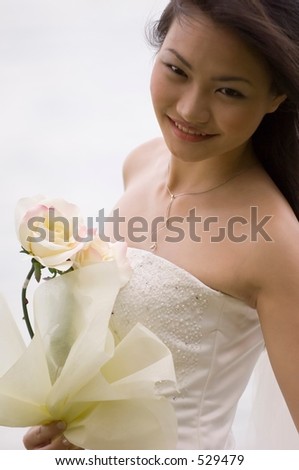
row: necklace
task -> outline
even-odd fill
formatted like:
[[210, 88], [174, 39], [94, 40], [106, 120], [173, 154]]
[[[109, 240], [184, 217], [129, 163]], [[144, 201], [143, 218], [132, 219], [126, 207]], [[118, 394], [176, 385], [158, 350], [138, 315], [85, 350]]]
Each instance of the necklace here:
[[[166, 185], [166, 189], [169, 195], [170, 200], [166, 208], [165, 214], [164, 218], [165, 220], [164, 224], [155, 230], [152, 230], [150, 234], [150, 241], [153, 243], [149, 246], [151, 251], [156, 251], [158, 245], [157, 240], [157, 234], [162, 230], [167, 227], [168, 222], [170, 218], [170, 214], [173, 203], [177, 198], [185, 196], [192, 196], [204, 194], [212, 191], [226, 184], [233, 179], [242, 173], [248, 170], [250, 168], [246, 168], [248, 169], [243, 170], [229, 178], [223, 182], [213, 187], [203, 191], [195, 192], [185, 192], [176, 194], [171, 192], [167, 184]], [[155, 236], [155, 240], [153, 242], [153, 236]]]

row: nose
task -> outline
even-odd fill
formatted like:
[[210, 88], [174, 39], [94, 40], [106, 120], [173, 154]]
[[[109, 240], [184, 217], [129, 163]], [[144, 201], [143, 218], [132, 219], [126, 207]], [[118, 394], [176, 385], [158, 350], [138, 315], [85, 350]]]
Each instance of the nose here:
[[195, 124], [204, 124], [208, 123], [211, 117], [211, 112], [208, 100], [208, 98], [204, 92], [198, 89], [198, 87], [191, 87], [184, 90], [181, 95], [177, 103], [177, 111], [180, 117], [181, 117], [187, 122]]

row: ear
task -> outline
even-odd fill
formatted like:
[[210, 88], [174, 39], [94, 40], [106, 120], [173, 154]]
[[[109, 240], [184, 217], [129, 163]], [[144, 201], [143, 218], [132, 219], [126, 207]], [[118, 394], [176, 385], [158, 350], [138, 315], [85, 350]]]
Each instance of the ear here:
[[270, 100], [268, 113], [274, 113], [279, 107], [287, 98], [287, 95], [285, 94], [281, 94], [277, 95], [273, 95], [271, 99]]

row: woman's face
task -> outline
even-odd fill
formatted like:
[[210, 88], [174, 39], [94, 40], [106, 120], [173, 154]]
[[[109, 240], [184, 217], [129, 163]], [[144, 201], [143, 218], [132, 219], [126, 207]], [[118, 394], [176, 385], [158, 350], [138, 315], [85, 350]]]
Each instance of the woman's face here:
[[266, 66], [258, 55], [235, 35], [230, 31], [220, 27], [204, 16], [198, 14], [198, 18], [182, 22], [174, 21], [156, 58], [151, 80], [151, 91], [154, 109], [167, 145], [173, 155], [186, 161], [197, 161], [214, 157], [238, 159], [246, 152], [250, 139], [266, 113], [274, 112], [286, 96], [276, 96], [271, 88], [271, 78]]

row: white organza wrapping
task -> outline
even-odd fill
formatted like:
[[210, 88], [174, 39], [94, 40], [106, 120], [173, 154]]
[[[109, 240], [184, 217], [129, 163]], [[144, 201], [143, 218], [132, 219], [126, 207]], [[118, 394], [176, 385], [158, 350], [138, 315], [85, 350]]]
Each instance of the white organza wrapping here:
[[0, 304], [0, 349], [1, 353], [0, 370], [0, 426], [29, 426], [63, 419], [68, 425], [65, 435], [74, 445], [89, 449], [173, 449], [176, 445], [176, 420], [173, 408], [167, 399], [156, 394], [156, 382], [166, 380], [175, 383], [175, 374], [170, 350], [153, 334], [139, 323], [117, 346], [109, 327], [109, 323], [115, 299], [121, 286], [118, 270], [114, 260], [84, 267], [41, 284], [36, 290], [34, 297], [34, 324], [35, 336], [27, 348], [24, 343], [3, 298]]

